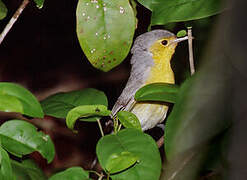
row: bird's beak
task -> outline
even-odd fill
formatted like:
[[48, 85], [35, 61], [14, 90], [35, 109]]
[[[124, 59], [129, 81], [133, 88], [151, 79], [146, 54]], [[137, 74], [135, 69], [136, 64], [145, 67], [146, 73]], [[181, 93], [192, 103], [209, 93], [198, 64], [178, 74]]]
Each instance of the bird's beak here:
[[178, 38], [174, 39], [171, 43], [178, 43], [183, 41], [188, 40], [188, 36], [184, 36], [186, 37]]

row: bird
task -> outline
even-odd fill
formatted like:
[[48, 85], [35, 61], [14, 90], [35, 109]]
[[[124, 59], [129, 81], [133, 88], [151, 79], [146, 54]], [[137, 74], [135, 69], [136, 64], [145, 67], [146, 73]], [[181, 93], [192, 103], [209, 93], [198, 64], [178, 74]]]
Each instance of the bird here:
[[130, 61], [131, 65], [131, 69], [129, 78], [125, 87], [116, 102], [112, 109], [113, 116], [116, 116], [117, 112], [122, 111], [127, 111], [131, 112], [135, 114], [139, 120], [143, 131], [150, 129], [154, 127], [158, 124], [163, 122], [166, 116], [168, 109], [167, 105], [150, 102], [135, 102], [134, 96], [137, 90], [144, 86], [148, 84], [161, 82], [165, 83], [174, 84], [175, 82], [174, 73], [171, 67], [170, 62], [175, 51], [177, 44], [182, 41], [189, 39], [187, 36], [181, 38], [177, 38], [176, 35], [166, 30], [158, 29], [147, 32], [137, 37], [133, 45], [131, 50], [132, 56]]

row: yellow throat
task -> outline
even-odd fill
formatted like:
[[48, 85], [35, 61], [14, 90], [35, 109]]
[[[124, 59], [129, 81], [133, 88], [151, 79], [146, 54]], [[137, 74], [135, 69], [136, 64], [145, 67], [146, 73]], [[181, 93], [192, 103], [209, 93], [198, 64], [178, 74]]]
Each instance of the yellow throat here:
[[[171, 40], [173, 40], [176, 38], [174, 37], [168, 37], [170, 38], [165, 38], [157, 41], [151, 46], [149, 50], [153, 55], [152, 57], [154, 61], [154, 65], [155, 66], [151, 67], [150, 75], [146, 81], [145, 84], [148, 84], [157, 82], [161, 82], [174, 84], [175, 83], [174, 74], [171, 67], [170, 62], [173, 55], [175, 51], [177, 44], [175, 43], [170, 44]], [[168, 44], [164, 45], [164, 43], [165, 42]], [[163, 45], [162, 43], [163, 41]]]
[[[145, 86], [147, 84], [159, 82], [169, 83], [174, 84], [175, 82], [174, 78], [174, 74], [171, 68], [170, 62], [173, 54], [174, 54], [177, 44], [175, 43], [171, 43], [170, 45], [170, 41], [175, 39], [175, 37], [171, 37], [169, 38], [165, 38], [157, 41], [151, 46], [149, 50], [152, 54], [152, 59], [153, 57], [154, 64], [151, 68], [149, 76], [146, 81]], [[149, 129], [162, 122], [165, 118], [168, 110], [168, 106], [160, 104], [158, 104], [150, 102], [137, 102], [130, 111], [135, 114], [138, 118], [139, 119], [142, 126], [143, 131]]]

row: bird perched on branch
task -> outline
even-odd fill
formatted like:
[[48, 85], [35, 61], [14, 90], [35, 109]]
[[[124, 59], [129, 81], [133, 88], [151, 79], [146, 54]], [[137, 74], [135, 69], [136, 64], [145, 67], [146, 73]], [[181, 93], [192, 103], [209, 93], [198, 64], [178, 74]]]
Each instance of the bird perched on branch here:
[[161, 82], [173, 84], [175, 83], [173, 70], [172, 70], [170, 62], [173, 55], [178, 42], [189, 39], [186, 37], [178, 38], [172, 33], [168, 31], [164, 30], [154, 30], [143, 34], [137, 37], [132, 48], [131, 52], [133, 55], [131, 59], [131, 71], [130, 76], [126, 85], [120, 96], [114, 106], [112, 110], [114, 116], [118, 111], [122, 110], [129, 111], [133, 113], [137, 116], [140, 121], [141, 125], [143, 131], [152, 128], [163, 121], [164, 121], [168, 110], [168, 106], [160, 104], [147, 102], [135, 102], [134, 96], [137, 90], [147, 84]]

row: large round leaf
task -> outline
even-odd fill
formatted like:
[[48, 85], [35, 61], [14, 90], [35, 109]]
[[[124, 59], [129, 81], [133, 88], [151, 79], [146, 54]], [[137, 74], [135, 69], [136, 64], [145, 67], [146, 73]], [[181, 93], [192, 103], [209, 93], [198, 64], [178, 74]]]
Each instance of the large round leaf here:
[[[23, 109], [23, 114], [33, 117], [37, 117], [41, 118], [44, 116], [43, 111], [40, 104], [37, 100], [35, 96], [29, 91], [21, 86], [17, 84], [5, 82], [1, 82], [0, 85], [0, 95], [5, 96], [3, 95], [7, 95], [12, 96], [16, 98], [21, 102]], [[0, 103], [2, 103], [1, 100]]]
[[82, 167], [71, 167], [73, 168], [69, 168], [64, 171], [58, 173], [49, 178], [49, 180], [90, 180], [89, 175], [89, 173], [81, 168]]
[[17, 180], [45, 180], [47, 179], [45, 175], [41, 169], [35, 164], [35, 162], [29, 159], [25, 160], [21, 161], [23, 162], [14, 161], [16, 160], [11, 160], [11, 165], [13, 169], [13, 172]]
[[124, 129], [115, 134], [105, 136], [100, 139], [97, 145], [96, 152], [100, 163], [102, 167], [106, 170], [107, 165], [109, 165], [109, 159], [111, 159], [112, 155], [116, 154], [120, 154], [123, 152], [129, 152], [138, 157], [137, 163], [125, 170], [120, 173], [111, 175], [112, 180], [127, 180], [125, 179], [132, 180], [158, 180], [160, 175], [161, 169], [161, 161], [160, 156], [157, 145], [153, 139], [148, 135], [138, 130], [132, 129]]
[[22, 157], [22, 155], [26, 155], [31, 153], [35, 151], [38, 151], [43, 157], [47, 159], [48, 163], [49, 163], [53, 160], [55, 153], [54, 145], [53, 144], [49, 136], [40, 131], [38, 132], [36, 127], [33, 125], [27, 122], [20, 120], [10, 120], [12, 121], [8, 121], [1, 125], [0, 130], [0, 137], [2, 146], [9, 152], [19, 157]]
[[88, 88], [88, 89], [79, 90], [65, 93], [60, 93], [50, 96], [41, 102], [41, 104], [46, 115], [55, 116], [53, 117], [62, 118], [66, 118], [67, 115], [70, 110], [78, 106], [83, 105], [94, 105], [99, 104], [103, 105], [108, 106], [108, 103], [107, 98], [104, 93], [104, 92], [92, 88]]
[[1, 164], [0, 168], [1, 166], [0, 171], [0, 179], [3, 180], [13, 180], [13, 175], [12, 168], [11, 166], [9, 157], [7, 152], [1, 147], [0, 148], [0, 166]]
[[103, 71], [108, 71], [110, 70], [122, 62], [127, 55], [129, 51], [131, 46], [135, 28], [135, 18], [133, 10], [130, 5], [128, 0], [79, 0], [78, 3], [76, 15], [77, 17], [77, 35], [81, 46], [85, 54], [90, 62], [94, 67]]

